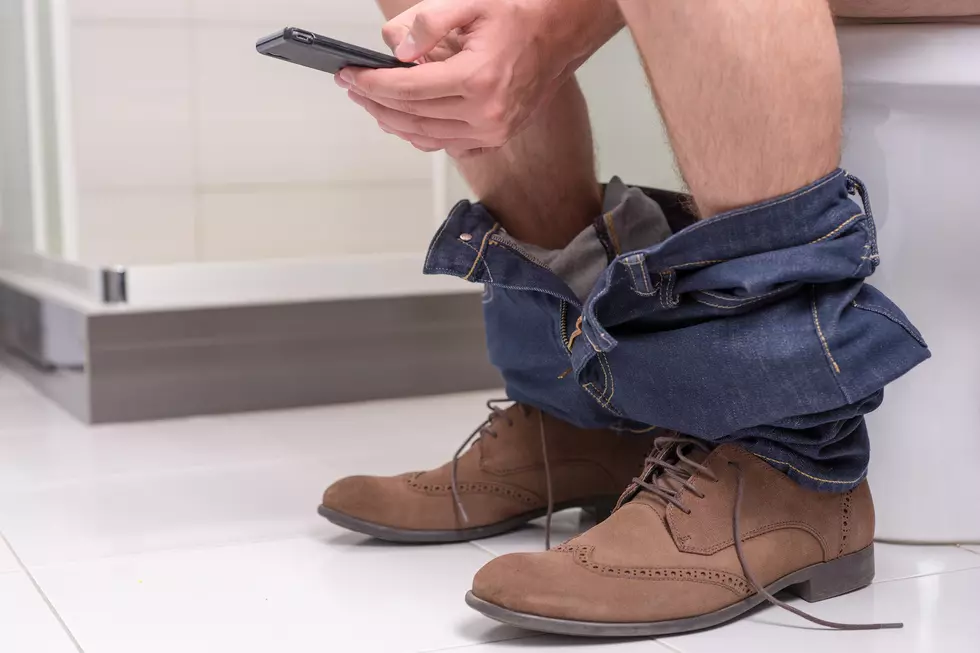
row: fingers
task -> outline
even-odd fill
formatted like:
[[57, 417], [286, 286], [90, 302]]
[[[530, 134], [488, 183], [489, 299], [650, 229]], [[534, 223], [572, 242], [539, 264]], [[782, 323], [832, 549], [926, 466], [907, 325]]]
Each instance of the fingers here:
[[415, 61], [429, 52], [454, 29], [466, 27], [480, 17], [483, 11], [483, 0], [423, 0], [391, 21], [383, 28], [382, 33], [387, 43], [394, 48], [395, 56], [404, 61]]
[[[376, 103], [402, 113], [424, 117], [448, 120], [464, 120], [466, 109], [465, 101], [459, 97], [443, 98], [428, 100], [409, 101], [380, 97], [370, 97]], [[336, 84], [344, 89], [360, 95], [364, 95], [359, 89], [350, 86], [339, 77], [335, 77]]]
[[464, 52], [446, 61], [426, 63], [415, 67], [383, 69], [346, 68], [339, 73], [341, 79], [357, 89], [364, 95], [407, 101], [414, 101], [459, 96], [463, 94], [464, 87], [470, 68], [470, 57]]
[[402, 112], [382, 105], [370, 99], [349, 91], [349, 98], [363, 108], [378, 121], [400, 132], [441, 139], [454, 139], [468, 137], [474, 129], [464, 121], [429, 118]]
[[378, 126], [385, 132], [396, 136], [412, 144], [416, 149], [426, 152], [433, 152], [445, 150], [454, 158], [465, 158], [476, 152], [482, 151], [480, 144], [475, 141], [464, 139], [452, 139], [446, 140], [402, 132], [379, 121]]

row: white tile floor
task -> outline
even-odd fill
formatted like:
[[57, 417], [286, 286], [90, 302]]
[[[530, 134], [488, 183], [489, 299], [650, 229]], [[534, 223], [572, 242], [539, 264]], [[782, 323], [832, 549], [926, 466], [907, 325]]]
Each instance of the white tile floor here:
[[[874, 633], [831, 633], [812, 629], [790, 615], [770, 609], [718, 630], [655, 641], [591, 642], [539, 636], [494, 624], [468, 609], [461, 600], [476, 570], [494, 555], [542, 547], [541, 525], [474, 544], [416, 548], [380, 545], [334, 527], [314, 514], [319, 494], [330, 479], [364, 471], [390, 473], [442, 463], [483, 415], [481, 394], [235, 416], [92, 428], [82, 427], [10, 374], [0, 369], [0, 653], [265, 652], [413, 652], [450, 650], [484, 653], [495, 651], [730, 652], [769, 650], [806, 651], [973, 652], [980, 650], [980, 548], [877, 546], [878, 574], [874, 587], [810, 607], [816, 614], [839, 620], [905, 620], [905, 630]], [[577, 512], [557, 516], [556, 539], [570, 536], [583, 526]]]

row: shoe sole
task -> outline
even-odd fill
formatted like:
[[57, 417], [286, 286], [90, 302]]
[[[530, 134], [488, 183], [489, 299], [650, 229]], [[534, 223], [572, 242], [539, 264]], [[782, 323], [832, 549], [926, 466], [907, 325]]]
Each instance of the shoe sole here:
[[[519, 515], [497, 523], [485, 526], [451, 530], [416, 530], [396, 528], [363, 520], [321, 505], [318, 509], [318, 513], [329, 521], [343, 528], [389, 542], [419, 544], [437, 544], [463, 542], [482, 539], [506, 533], [518, 529], [533, 520], [545, 516], [548, 511], [544, 508]], [[555, 505], [554, 512], [575, 508], [582, 508], [591, 513], [598, 523], [608, 517], [619, 497], [602, 497], [602, 498], [571, 501]]]
[[[736, 619], [767, 600], [763, 596], [756, 594], [735, 604], [709, 614], [681, 619], [652, 622], [612, 623], [569, 620], [541, 616], [514, 611], [481, 599], [468, 591], [465, 601], [470, 607], [490, 618], [505, 624], [543, 633], [602, 638], [646, 637], [685, 633], [714, 627]], [[830, 562], [814, 565], [790, 574], [766, 587], [771, 594], [788, 589], [808, 602], [817, 602], [859, 590], [871, 584], [875, 574], [873, 546]]]

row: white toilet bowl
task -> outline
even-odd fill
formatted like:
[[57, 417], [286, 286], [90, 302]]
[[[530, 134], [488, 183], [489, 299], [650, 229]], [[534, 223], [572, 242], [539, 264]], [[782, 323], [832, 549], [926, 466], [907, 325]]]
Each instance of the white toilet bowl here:
[[844, 167], [867, 183], [878, 228], [882, 264], [871, 281], [895, 300], [923, 332], [934, 357], [887, 389], [884, 406], [869, 417], [873, 449], [871, 476], [878, 514], [879, 539], [922, 542], [980, 542], [980, 25], [842, 26], [840, 36], [845, 68], [846, 99]]

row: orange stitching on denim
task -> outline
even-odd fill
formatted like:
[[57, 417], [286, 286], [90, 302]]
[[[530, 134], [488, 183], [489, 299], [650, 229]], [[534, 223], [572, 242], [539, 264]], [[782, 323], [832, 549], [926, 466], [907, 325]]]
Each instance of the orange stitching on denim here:
[[809, 479], [820, 482], [831, 484], [835, 484], [848, 485], [858, 483], [864, 479], [864, 474], [858, 478], [853, 480], [834, 480], [817, 477], [804, 472], [793, 465], [789, 463], [767, 457], [758, 453], [754, 453], [755, 456], [774, 464], [782, 465], [791, 469], [801, 475]]
[[477, 268], [477, 265], [482, 259], [490, 237], [500, 226], [499, 224], [495, 224], [485, 235], [481, 243], [480, 249], [477, 253], [477, 257], [474, 261], [470, 270], [465, 277], [462, 278], [465, 280], [469, 280]]
[[636, 264], [640, 266], [644, 283], [645, 293], [648, 295], [652, 295], [654, 291], [650, 284], [649, 272], [645, 264], [645, 258], [642, 254], [636, 256]]
[[595, 400], [602, 405], [601, 397], [595, 391], [595, 386], [592, 382], [588, 382], [582, 385], [582, 386], [593, 398]]
[[580, 386], [589, 393], [592, 398], [600, 404], [600, 406], [608, 410], [617, 416], [622, 417], [622, 414], [614, 407], [608, 404], [604, 404], [595, 390], [595, 384], [588, 382]]
[[[633, 270], [633, 265], [629, 259], [623, 261], [623, 263], [627, 268], [633, 283], [633, 290], [637, 295], [644, 296], [653, 296], [655, 293], [655, 289], [651, 288], [648, 273], [644, 268], [640, 276], [643, 278], [645, 290], [640, 290], [636, 275]], [[639, 255], [634, 259], [636, 265], [641, 265]]]
[[747, 304], [742, 304], [735, 306], [725, 306], [712, 303], [695, 298], [695, 301], [704, 305], [724, 310], [734, 310], [742, 307]]
[[491, 242], [488, 244], [503, 247], [516, 254], [529, 262], [550, 272], [554, 273], [549, 267], [538, 261], [522, 250], [516, 247], [511, 245], [496, 235], [491, 238]]
[[643, 429], [632, 429], [630, 428], [624, 429], [625, 431], [636, 434], [643, 434], [651, 432], [661, 427], [657, 426], [650, 426]]
[[710, 218], [701, 220], [684, 229], [683, 232], [691, 232], [709, 224], [713, 224], [758, 210], [770, 208], [802, 197], [830, 183], [842, 175], [848, 174], [843, 170], [838, 169], [826, 177], [813, 183], [809, 188], [799, 190], [789, 195], [726, 213]]
[[[602, 355], [600, 351], [596, 358], [603, 373], [604, 380], [603, 391], [601, 395], [602, 402], [605, 402], [605, 396], [608, 391], [610, 386], [609, 379], [606, 368], [603, 364], [600, 358]], [[603, 407], [605, 407], [605, 403], [603, 403]]]
[[695, 261], [677, 265], [672, 266], [673, 269], [677, 269], [699, 265], [704, 265], [725, 262], [728, 260], [726, 259], [721, 259], [717, 260], [711, 260]]
[[583, 330], [583, 334], [585, 335], [586, 339], [595, 352], [601, 352], [601, 349], [596, 346], [589, 336], [588, 333]]
[[696, 291], [710, 296], [725, 300], [734, 301], [739, 301], [740, 303], [730, 306], [723, 306], [711, 303], [695, 298], [695, 300], [702, 304], [726, 310], [733, 310], [762, 300], [787, 290], [786, 288], [781, 288], [776, 290], [750, 299], [740, 300], [729, 298], [705, 291]]
[[493, 283], [492, 275], [488, 264], [485, 259], [485, 257], [481, 257], [479, 251], [469, 243], [461, 241], [459, 241], [472, 250], [477, 254], [477, 259], [482, 261], [486, 269], [488, 278], [491, 283]]
[[609, 233], [613, 247], [617, 255], [621, 255], [622, 252], [619, 238], [614, 225], [613, 214], [611, 211], [603, 215], [605, 225]]
[[810, 242], [811, 245], [824, 241], [832, 237], [857, 219], [865, 215], [864, 213], [860, 213], [851, 217], [841, 224], [836, 228], [824, 236]]
[[444, 222], [432, 242], [426, 256], [424, 263], [424, 267], [428, 267], [430, 261], [436, 247], [436, 245], [442, 236], [452, 219], [452, 213]]
[[819, 321], [816, 302], [816, 295], [815, 290], [811, 289], [811, 303], [813, 319], [819, 338], [828, 357], [837, 375], [841, 373], [840, 367], [834, 359], [831, 352], [829, 345], [822, 331]]
[[[744, 299], [749, 301], [753, 301], [777, 294], [786, 290], [786, 286], [785, 286], [767, 293]], [[716, 298], [729, 301], [742, 301], [742, 298], [728, 297], [707, 291], [696, 291]]]
[[638, 283], [636, 277], [634, 273], [632, 264], [625, 260], [624, 264], [627, 268], [632, 280], [633, 284], [633, 288], [635, 291], [638, 290]]
[[928, 346], [918, 329], [914, 328], [910, 323], [885, 309], [878, 307], [859, 304], [856, 300], [852, 300], [852, 305], [857, 309], [881, 315], [887, 318], [897, 325], [902, 328], [921, 345], [924, 347]]
[[609, 375], [609, 382], [611, 389], [608, 397], [605, 402], [604, 407], [608, 408], [615, 393], [615, 381], [611, 365], [604, 353], [599, 352], [599, 355], [608, 369]]
[[718, 299], [725, 300], [733, 300], [733, 298], [729, 296], [722, 295], [708, 291], [700, 290], [701, 293]]

